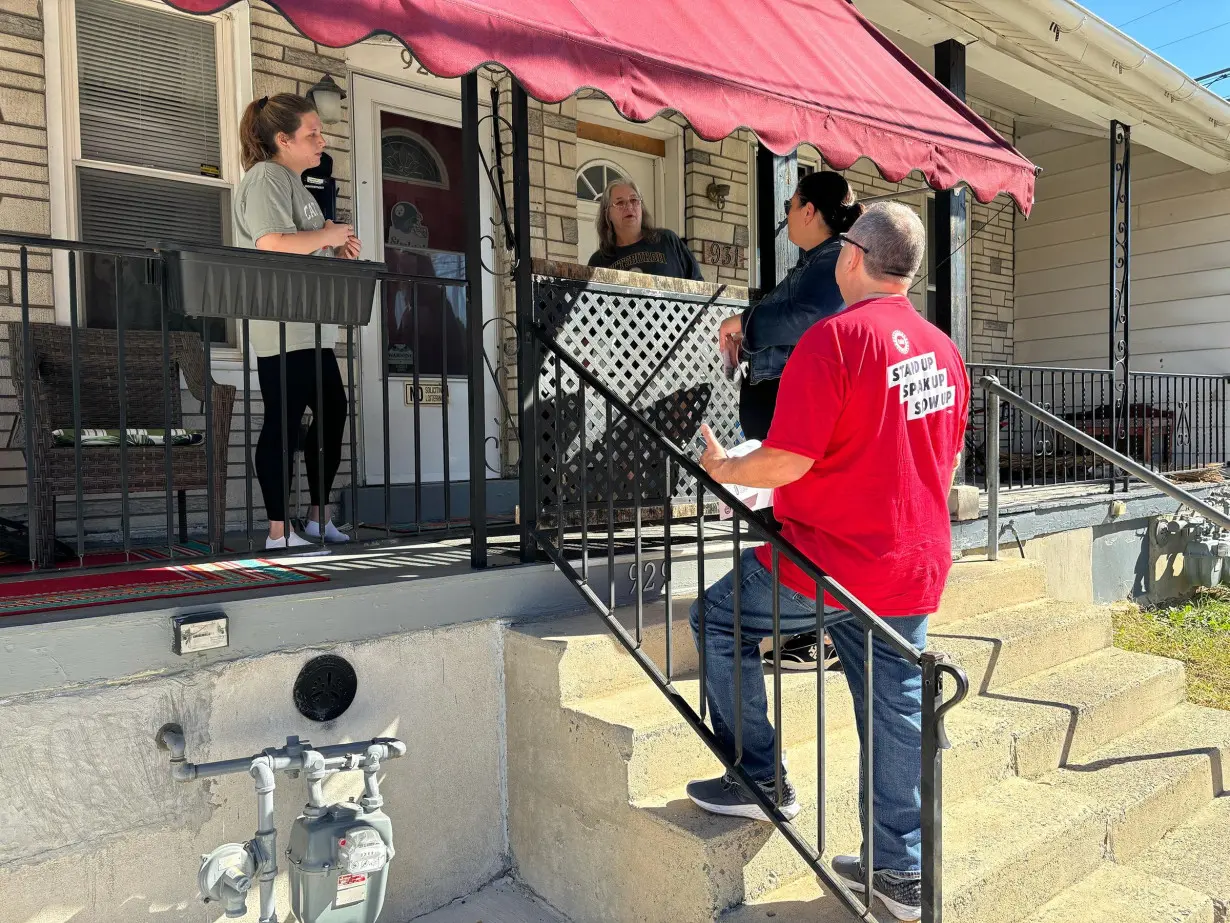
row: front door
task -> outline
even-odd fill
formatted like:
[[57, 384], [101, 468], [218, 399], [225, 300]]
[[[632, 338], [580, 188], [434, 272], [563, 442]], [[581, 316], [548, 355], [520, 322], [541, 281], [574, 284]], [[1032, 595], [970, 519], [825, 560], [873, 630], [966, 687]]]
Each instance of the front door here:
[[577, 145], [577, 174], [578, 262], [585, 264], [598, 247], [597, 217], [600, 197], [607, 184], [613, 180], [632, 179], [640, 190], [646, 208], [660, 227], [664, 224], [661, 208], [664, 180], [664, 158], [626, 149], [580, 140]]
[[[439, 483], [469, 480], [468, 310], [465, 286], [466, 267], [460, 95], [450, 96], [356, 74], [352, 99], [355, 128], [357, 220], [365, 258], [386, 262], [390, 272], [441, 281], [389, 281], [382, 284], [381, 301], [362, 337], [362, 408], [364, 469], [367, 484]], [[489, 274], [484, 274], [483, 322], [494, 316], [494, 293]], [[495, 409], [499, 399], [493, 382], [484, 375], [487, 408]], [[488, 473], [498, 472], [497, 442], [488, 438]], [[490, 194], [482, 194], [483, 227], [489, 226]], [[488, 436], [499, 436], [495, 412], [489, 413]], [[385, 468], [386, 411], [388, 439], [388, 472]]]

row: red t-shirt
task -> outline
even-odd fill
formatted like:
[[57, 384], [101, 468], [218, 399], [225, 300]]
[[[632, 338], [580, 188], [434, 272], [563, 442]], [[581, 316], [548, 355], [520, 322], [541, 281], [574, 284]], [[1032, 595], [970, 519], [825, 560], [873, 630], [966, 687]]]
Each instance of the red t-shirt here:
[[[801, 339], [785, 367], [770, 431], [764, 445], [811, 458], [815, 464], [800, 480], [775, 490], [774, 507], [784, 537], [879, 616], [923, 615], [936, 611], [952, 562], [948, 496], [954, 465], [963, 444], [970, 390], [964, 362], [952, 340], [919, 315], [907, 297], [893, 296], [861, 302], [811, 327]], [[781, 582], [814, 599], [815, 583], [784, 557], [780, 559]], [[762, 564], [770, 566], [771, 552], [766, 544], [757, 551]]]

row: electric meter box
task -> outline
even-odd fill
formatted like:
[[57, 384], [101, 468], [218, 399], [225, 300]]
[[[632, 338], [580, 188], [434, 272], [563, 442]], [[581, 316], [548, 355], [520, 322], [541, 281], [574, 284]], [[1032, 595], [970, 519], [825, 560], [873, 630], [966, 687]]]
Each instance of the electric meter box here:
[[291, 900], [295, 918], [303, 923], [375, 923], [384, 903], [389, 863], [393, 855], [391, 821], [382, 811], [365, 812], [359, 804], [346, 802], [331, 805], [323, 815], [315, 817], [300, 815], [292, 828], [288, 851]]

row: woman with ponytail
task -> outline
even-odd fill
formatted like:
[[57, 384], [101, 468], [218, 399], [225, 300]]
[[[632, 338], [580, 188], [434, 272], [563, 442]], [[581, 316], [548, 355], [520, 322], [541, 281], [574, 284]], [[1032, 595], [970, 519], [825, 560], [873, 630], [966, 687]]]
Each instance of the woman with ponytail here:
[[[316, 336], [313, 324], [286, 323], [286, 395], [282, 395], [280, 323], [271, 321], [250, 321], [250, 343], [257, 356], [259, 382], [264, 405], [264, 421], [255, 452], [255, 466], [269, 520], [268, 550], [311, 544], [291, 529], [285, 504], [290, 473], [283, 464], [283, 439], [294, 450], [304, 412], [310, 407], [314, 416], [303, 447], [312, 506], [305, 527], [309, 538], [334, 542], [350, 541], [328, 518], [328, 496], [339, 465], [348, 404], [334, 350], [336, 327], [321, 328], [321, 362], [323, 406], [317, 406]], [[240, 127], [243, 163], [246, 172], [236, 192], [234, 210], [239, 245], [265, 251], [355, 259], [361, 247], [350, 226], [326, 220], [317, 203], [302, 183], [301, 173], [318, 165], [325, 147], [322, 123], [310, 100], [286, 93], [254, 100], [246, 109]], [[325, 494], [319, 497], [318, 441], [323, 443]], [[283, 399], [288, 414], [282, 419]]]
[[[836, 282], [835, 269], [841, 249], [840, 235], [848, 231], [864, 212], [847, 181], [838, 173], [825, 171], [804, 175], [786, 206], [789, 239], [802, 250], [797, 263], [773, 290], [745, 311], [724, 320], [719, 328], [719, 345], [731, 359], [739, 355], [746, 364], [740, 391], [740, 422], [746, 439], [762, 440], [767, 436], [777, 400], [778, 386], [788, 358], [801, 337], [812, 325], [841, 311], [845, 306]], [[816, 669], [817, 659], [816, 638], [813, 632], [783, 642], [781, 658], [782, 668], [798, 670]], [[825, 662], [830, 660], [827, 640]], [[765, 660], [772, 663], [772, 651]]]

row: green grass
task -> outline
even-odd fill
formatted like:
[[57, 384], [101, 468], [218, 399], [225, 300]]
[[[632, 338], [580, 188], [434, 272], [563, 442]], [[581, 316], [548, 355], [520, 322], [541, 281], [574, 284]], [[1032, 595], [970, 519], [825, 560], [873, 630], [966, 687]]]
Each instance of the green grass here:
[[1143, 611], [1135, 607], [1117, 608], [1114, 615], [1114, 638], [1116, 646], [1129, 650], [1163, 656], [1182, 661], [1186, 664], [1188, 699], [1196, 704], [1230, 710], [1230, 592], [1219, 589], [1199, 593], [1187, 603]]

